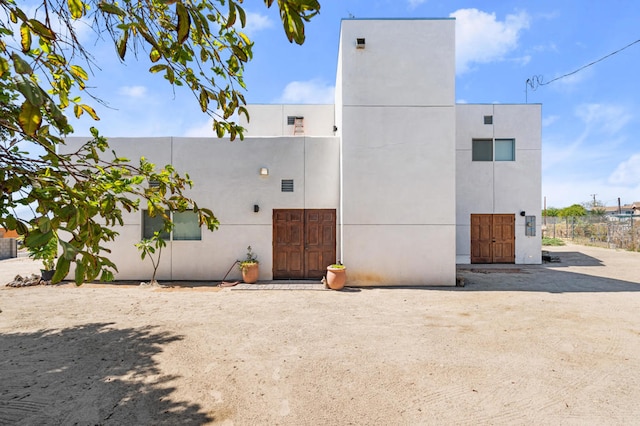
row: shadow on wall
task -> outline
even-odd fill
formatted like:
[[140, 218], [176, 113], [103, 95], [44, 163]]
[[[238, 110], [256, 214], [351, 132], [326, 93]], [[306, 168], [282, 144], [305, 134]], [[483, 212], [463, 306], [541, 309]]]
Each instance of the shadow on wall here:
[[0, 391], [0, 424], [201, 424], [217, 420], [201, 412], [200, 405], [189, 402], [173, 400], [171, 396], [175, 389], [171, 384], [175, 377], [162, 374], [152, 357], [161, 352], [165, 345], [181, 340], [180, 336], [156, 332], [150, 327], [139, 329], [115, 329], [108, 323], [98, 323], [58, 330], [46, 330], [30, 333], [0, 335], [0, 357], [2, 361], [2, 385]]

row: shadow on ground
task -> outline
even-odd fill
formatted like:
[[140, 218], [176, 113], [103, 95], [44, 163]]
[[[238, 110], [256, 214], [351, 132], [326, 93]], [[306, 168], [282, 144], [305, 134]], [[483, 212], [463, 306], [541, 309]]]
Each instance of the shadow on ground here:
[[108, 323], [98, 323], [63, 329], [0, 335], [0, 370], [2, 374], [0, 389], [0, 424], [202, 424], [215, 419], [201, 412], [201, 407], [196, 403], [173, 400], [172, 393], [176, 390], [171, 384], [175, 377], [162, 374], [153, 359], [168, 344], [181, 340], [180, 336], [155, 331], [150, 327], [139, 329], [117, 329]]
[[[458, 289], [464, 291], [534, 291], [554, 293], [579, 292], [635, 292], [640, 291], [640, 282], [627, 281], [607, 277], [607, 271], [602, 260], [579, 252], [572, 251], [552, 253], [559, 258], [560, 262], [540, 265], [458, 265], [458, 276], [464, 279], [465, 287]], [[594, 267], [593, 274], [588, 274], [561, 269], [570, 267]]]

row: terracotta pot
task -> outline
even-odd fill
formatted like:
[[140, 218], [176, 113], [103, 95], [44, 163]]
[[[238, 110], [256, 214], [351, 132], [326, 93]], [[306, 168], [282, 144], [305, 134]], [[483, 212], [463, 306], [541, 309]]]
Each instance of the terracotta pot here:
[[253, 263], [247, 264], [242, 266], [242, 275], [244, 283], [252, 284], [257, 282], [259, 275], [259, 263]]
[[328, 287], [334, 290], [339, 290], [343, 288], [345, 284], [346, 280], [346, 268], [334, 268], [330, 266], [327, 269], [327, 274], [326, 278]]

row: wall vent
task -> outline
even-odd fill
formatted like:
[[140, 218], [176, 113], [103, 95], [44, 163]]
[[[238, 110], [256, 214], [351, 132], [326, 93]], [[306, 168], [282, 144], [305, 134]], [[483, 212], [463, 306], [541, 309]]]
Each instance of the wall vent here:
[[491, 115], [488, 115], [484, 116], [484, 124], [487, 125], [492, 125], [493, 123], [493, 116]]
[[294, 125], [295, 123], [295, 121], [296, 117], [294, 116], [288, 116], [287, 119], [287, 125]]
[[294, 192], [294, 180], [292, 179], [283, 179], [281, 182], [281, 192]]

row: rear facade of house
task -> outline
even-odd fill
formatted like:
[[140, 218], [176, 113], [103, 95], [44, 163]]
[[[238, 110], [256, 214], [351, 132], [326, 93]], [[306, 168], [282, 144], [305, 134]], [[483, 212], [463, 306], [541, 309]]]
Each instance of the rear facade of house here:
[[[348, 286], [455, 285], [456, 263], [498, 263], [531, 264], [541, 263], [540, 218], [541, 148], [541, 106], [533, 105], [455, 104], [455, 19], [343, 20], [341, 25], [334, 105], [248, 105], [251, 121], [240, 123], [247, 129], [244, 142], [213, 138], [109, 138], [109, 142], [119, 155], [135, 158], [142, 156], [159, 165], [171, 164], [179, 170], [187, 171], [196, 184], [189, 194], [202, 206], [212, 207], [222, 226], [212, 233], [199, 229], [190, 212], [173, 215], [176, 226], [170, 237], [158, 275], [160, 280], [220, 280], [235, 260], [243, 257], [249, 245], [259, 257], [261, 280], [284, 279], [321, 279], [328, 264], [340, 261], [347, 266]], [[113, 247], [113, 258], [119, 269], [116, 279], [147, 279], [151, 268], [141, 261], [134, 244], [152, 233], [157, 224], [143, 212], [127, 214]], [[65, 150], [73, 150], [86, 139], [69, 137]], [[227, 279], [239, 276], [234, 270]]]

